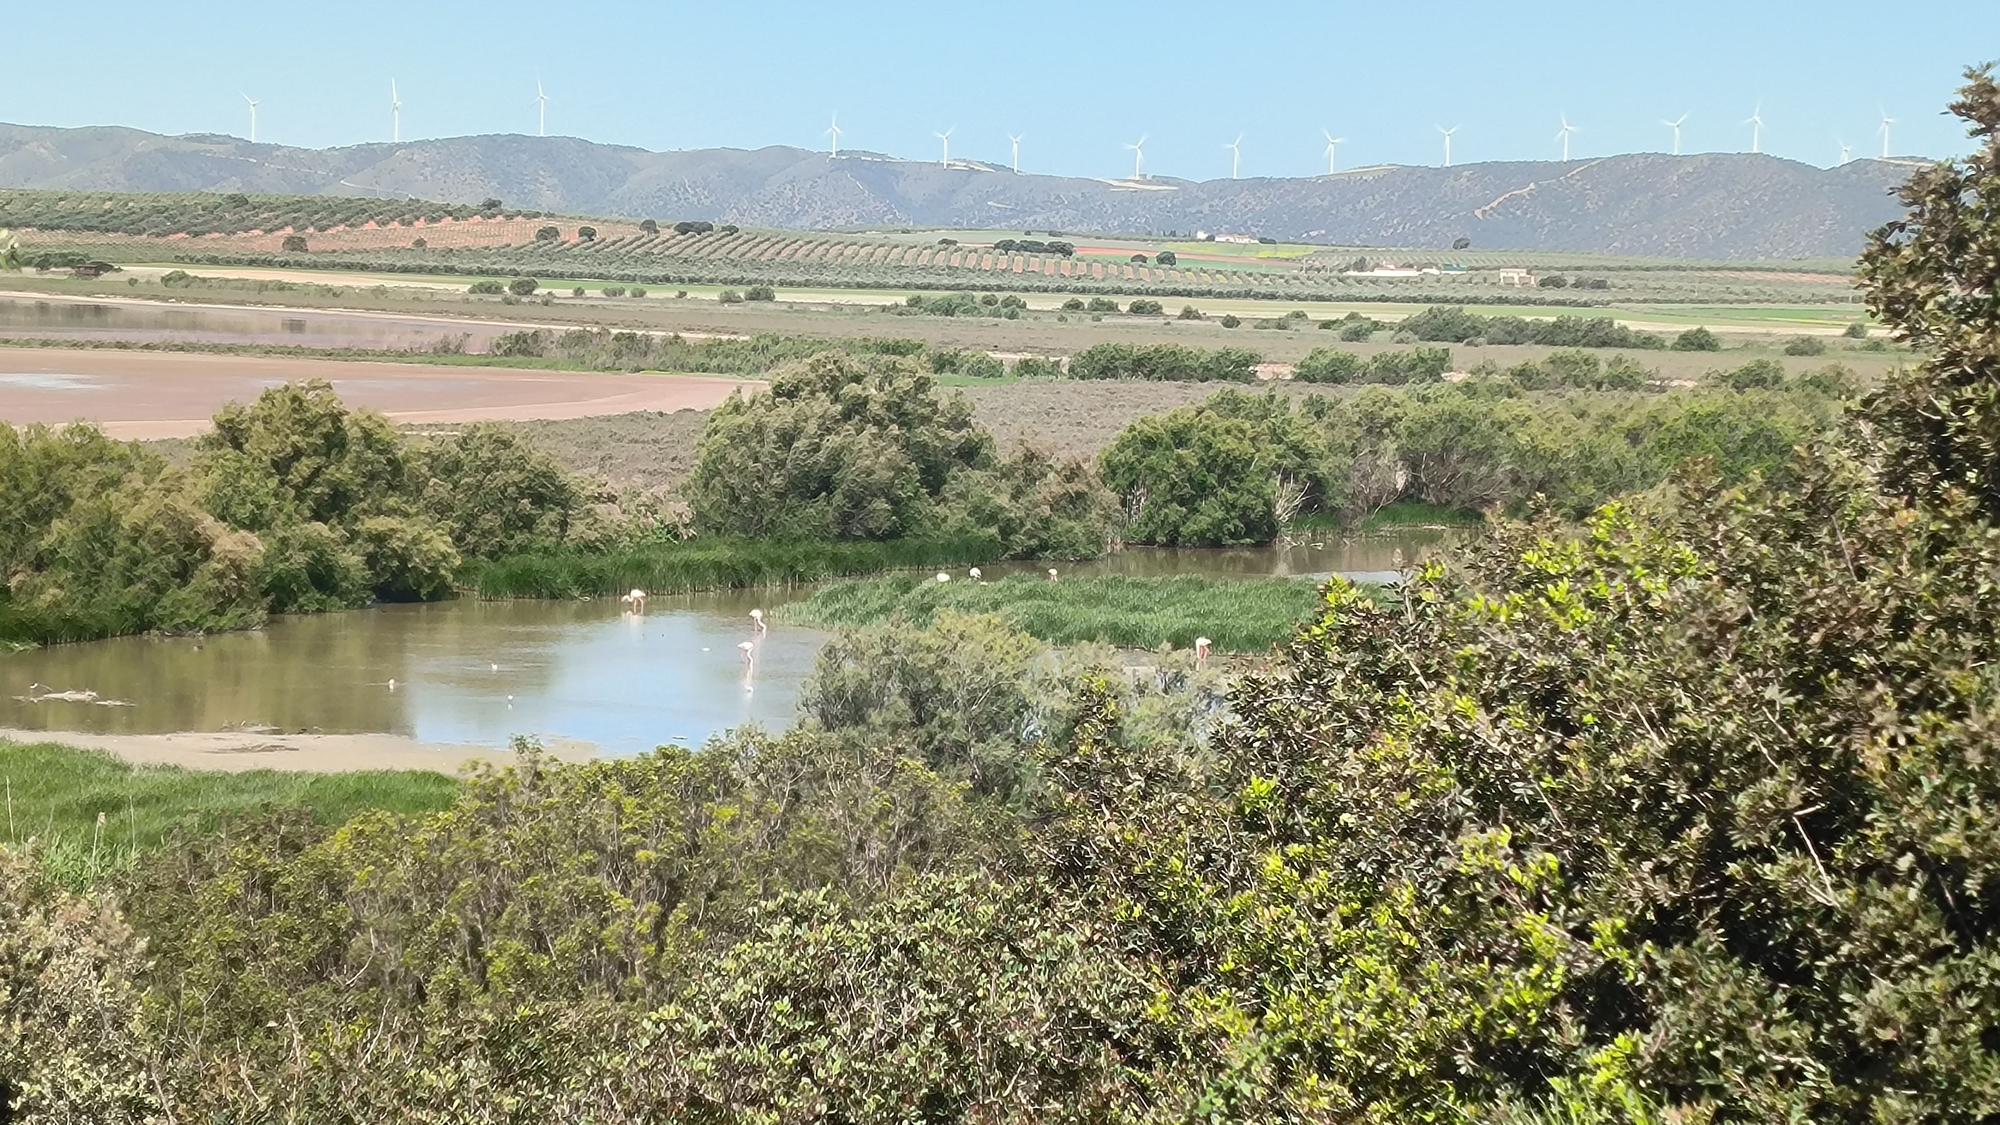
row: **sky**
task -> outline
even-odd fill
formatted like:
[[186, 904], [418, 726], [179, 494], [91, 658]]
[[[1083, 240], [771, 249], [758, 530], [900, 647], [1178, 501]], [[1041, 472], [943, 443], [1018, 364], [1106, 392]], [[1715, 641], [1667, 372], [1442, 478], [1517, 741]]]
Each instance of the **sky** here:
[[1298, 176], [1326, 171], [1324, 128], [1341, 138], [1340, 166], [1441, 161], [1440, 126], [1456, 126], [1452, 162], [1556, 158], [1561, 116], [1573, 123], [1572, 157], [1669, 149], [1667, 119], [1686, 114], [1682, 151], [1748, 151], [1751, 129], [1740, 122], [1761, 105], [1763, 151], [1820, 165], [1836, 163], [1843, 139], [1857, 156], [1880, 153], [1879, 116], [1889, 113], [1895, 155], [1949, 156], [1967, 151], [1966, 137], [1942, 112], [1967, 65], [2000, 57], [2000, 0], [1647, 2], [1259, 2], [1211, 3], [1021, 0], [984, 4], [857, 2], [551, 3], [350, 0], [308, 7], [201, 0], [54, 4], [12, 0], [4, 26], [13, 49], [0, 73], [0, 122], [68, 126], [118, 124], [164, 133], [249, 132], [244, 92], [259, 99], [258, 140], [313, 148], [390, 140], [390, 80], [402, 95], [402, 138], [536, 131], [535, 81], [548, 92], [548, 133], [655, 149], [825, 145], [829, 116], [838, 111], [844, 148], [934, 159], [948, 127], [953, 157], [1007, 162], [1010, 134], [1022, 134], [1021, 170], [1105, 178], [1131, 174], [1129, 143], [1144, 135], [1147, 173], [1205, 180], [1230, 175], [1229, 141], [1242, 134], [1242, 175]]

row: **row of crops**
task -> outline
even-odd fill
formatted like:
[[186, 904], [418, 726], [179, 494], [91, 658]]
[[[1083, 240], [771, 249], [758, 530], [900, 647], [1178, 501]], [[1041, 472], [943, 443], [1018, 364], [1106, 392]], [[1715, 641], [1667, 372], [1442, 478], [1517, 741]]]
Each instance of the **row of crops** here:
[[181, 193], [122, 193], [31, 190], [0, 191], [0, 228], [149, 236], [225, 234], [257, 230], [326, 230], [367, 225], [399, 226], [478, 218], [540, 218], [540, 212], [483, 208], [478, 205], [323, 196]]

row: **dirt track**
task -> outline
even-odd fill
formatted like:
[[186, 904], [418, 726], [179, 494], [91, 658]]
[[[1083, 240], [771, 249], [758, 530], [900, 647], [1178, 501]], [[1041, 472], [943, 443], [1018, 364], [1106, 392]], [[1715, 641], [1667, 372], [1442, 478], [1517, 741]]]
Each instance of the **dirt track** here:
[[401, 423], [568, 419], [631, 412], [714, 408], [736, 388], [753, 389], [762, 384], [731, 379], [566, 372], [275, 357], [48, 349], [0, 349], [0, 421], [16, 424], [94, 421], [115, 437], [145, 439], [188, 436], [207, 430], [212, 413], [227, 401], [249, 401], [267, 387], [307, 379], [326, 379], [349, 405], [374, 409]]

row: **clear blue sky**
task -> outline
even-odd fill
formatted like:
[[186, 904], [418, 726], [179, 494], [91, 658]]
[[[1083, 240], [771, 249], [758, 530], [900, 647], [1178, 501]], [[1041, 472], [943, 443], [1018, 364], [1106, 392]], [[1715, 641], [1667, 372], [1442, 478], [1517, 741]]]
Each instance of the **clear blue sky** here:
[[550, 93], [549, 132], [656, 149], [784, 144], [821, 148], [829, 112], [839, 110], [846, 147], [934, 158], [934, 132], [956, 125], [952, 154], [1005, 162], [1010, 131], [1023, 133], [1023, 170], [1106, 177], [1130, 172], [1126, 143], [1145, 133], [1148, 172], [1202, 179], [1229, 175], [1225, 143], [1242, 131], [1244, 175], [1305, 175], [1324, 170], [1322, 125], [1342, 136], [1341, 165], [1438, 162], [1438, 124], [1459, 126], [1453, 162], [1555, 157], [1558, 114], [1570, 116], [1575, 157], [1668, 148], [1664, 119], [1687, 113], [1684, 151], [1747, 150], [1750, 130], [1739, 123], [1761, 98], [1765, 151], [1818, 164], [1833, 163], [1841, 136], [1861, 155], [1879, 152], [1878, 104], [1893, 116], [1896, 154], [1945, 155], [1965, 151], [1965, 137], [1940, 114], [1965, 65], [2000, 55], [2000, 0], [1889, 4], [1877, 0], [1539, 3], [1195, 3], [1019, 0], [980, 4], [768, 0], [762, 3], [351, 2], [305, 6], [211, 2], [11, 3], [6, 24], [10, 58], [0, 72], [0, 121], [52, 125], [123, 124], [165, 133], [248, 132], [243, 90], [260, 98], [259, 140], [316, 147], [389, 140], [388, 82], [401, 88], [404, 138], [534, 130], [537, 74]]

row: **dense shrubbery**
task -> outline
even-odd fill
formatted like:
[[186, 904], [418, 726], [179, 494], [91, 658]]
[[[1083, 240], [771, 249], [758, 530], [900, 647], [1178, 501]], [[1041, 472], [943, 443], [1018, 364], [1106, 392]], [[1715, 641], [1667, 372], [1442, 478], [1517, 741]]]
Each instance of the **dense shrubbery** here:
[[443, 596], [464, 557], [567, 542], [587, 500], [573, 480], [508, 434], [477, 426], [426, 446], [409, 445], [378, 415], [346, 410], [324, 382], [271, 388], [253, 404], [224, 407], [187, 469], [174, 469], [140, 446], [108, 440], [92, 427], [0, 429], [0, 563], [10, 578], [0, 601], [0, 640], [42, 642], [155, 630], [185, 633], [255, 624], [268, 612], [318, 611], [382, 600], [420, 600]]
[[1381, 352], [1365, 359], [1358, 354], [1334, 348], [1318, 348], [1309, 353], [1296, 364], [1293, 378], [1306, 383], [1364, 383], [1397, 384], [1433, 382], [1440, 380], [1451, 367], [1451, 352], [1447, 348], [1420, 348], [1405, 352]]
[[940, 534], [992, 537], [1000, 554], [1094, 555], [1103, 552], [1110, 530], [1110, 500], [1083, 465], [1060, 465], [1027, 451], [1003, 462], [996, 459], [992, 439], [974, 425], [963, 397], [937, 395], [932, 376], [899, 358], [827, 352], [776, 372], [768, 393], [732, 397], [711, 416], [699, 443], [695, 468], [685, 489], [698, 532], [772, 538], [889, 539]]
[[[1203, 405], [1141, 420], [1123, 432], [1101, 459], [1104, 479], [1124, 500], [1129, 520], [1124, 537], [1133, 542], [1194, 546], [1266, 541], [1294, 517], [1322, 513], [1352, 522], [1401, 499], [1467, 511], [1517, 507], [1540, 494], [1564, 513], [1577, 514], [1623, 493], [1653, 488], [1689, 459], [1706, 458], [1732, 483], [1782, 464], [1792, 447], [1830, 426], [1841, 388], [1803, 385], [1761, 392], [1704, 391], [1663, 394], [1583, 393], [1521, 397], [1513, 387], [1476, 381], [1400, 392], [1377, 388], [1347, 397], [1314, 396], [1298, 401], [1224, 390]], [[1579, 376], [1550, 386], [1591, 385]]]
[[1162, 381], [1215, 381], [1254, 382], [1259, 358], [1255, 353], [1235, 348], [1205, 350], [1170, 344], [1140, 345], [1105, 343], [1091, 346], [1070, 359], [1066, 373], [1074, 379], [1132, 379]]
[[1656, 334], [1632, 329], [1607, 317], [1590, 318], [1571, 316], [1537, 319], [1509, 316], [1487, 317], [1453, 307], [1433, 307], [1400, 321], [1398, 330], [1424, 341], [1464, 343], [1479, 339], [1489, 344], [1536, 344], [1560, 347], [1609, 347], [1655, 349], [1667, 347], [1665, 340]]

